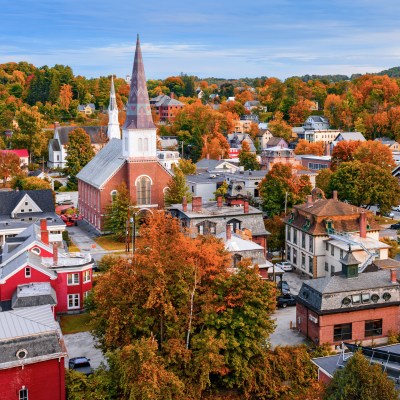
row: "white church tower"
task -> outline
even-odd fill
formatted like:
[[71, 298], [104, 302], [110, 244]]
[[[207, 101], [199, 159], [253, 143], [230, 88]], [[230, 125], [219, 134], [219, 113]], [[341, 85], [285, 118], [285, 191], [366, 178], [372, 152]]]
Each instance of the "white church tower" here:
[[157, 160], [157, 143], [156, 128], [153, 122], [147, 88], [139, 37], [137, 39], [135, 56], [131, 80], [129, 98], [126, 108], [126, 118], [122, 133], [122, 153], [125, 158], [134, 159], [152, 159]]
[[107, 135], [110, 140], [114, 138], [121, 139], [120, 128], [118, 118], [118, 109], [116, 99], [113, 76], [111, 80], [110, 99], [108, 110], [109, 119], [108, 124]]

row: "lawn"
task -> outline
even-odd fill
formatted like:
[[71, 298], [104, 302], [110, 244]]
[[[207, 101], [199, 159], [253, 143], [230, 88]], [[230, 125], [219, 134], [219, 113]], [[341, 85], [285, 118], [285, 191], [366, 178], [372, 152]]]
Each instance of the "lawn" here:
[[101, 236], [94, 239], [97, 244], [101, 247], [106, 250], [114, 250], [125, 251], [125, 242], [123, 242], [117, 241], [113, 235], [107, 235], [105, 236]]
[[395, 224], [396, 222], [400, 222], [396, 219], [393, 219], [389, 217], [379, 216], [375, 216], [375, 221], [379, 223], [380, 224]]
[[77, 247], [71, 240], [71, 244], [68, 248], [68, 251], [71, 252], [79, 252], [81, 251], [79, 247]]
[[64, 334], [70, 334], [89, 331], [91, 328], [91, 318], [89, 313], [81, 313], [83, 314], [65, 315], [61, 316], [60, 321], [61, 329]]

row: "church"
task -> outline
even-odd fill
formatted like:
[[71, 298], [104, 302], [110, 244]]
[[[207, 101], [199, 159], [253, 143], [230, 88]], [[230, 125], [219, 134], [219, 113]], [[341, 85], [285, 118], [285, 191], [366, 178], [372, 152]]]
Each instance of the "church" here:
[[81, 215], [94, 227], [99, 231], [103, 230], [106, 208], [113, 200], [121, 183], [125, 182], [132, 200], [140, 211], [150, 212], [154, 209], [164, 208], [164, 194], [172, 174], [158, 161], [156, 128], [153, 122], [147, 88], [139, 37], [137, 41], [130, 87], [129, 99], [126, 108], [126, 119], [122, 129], [122, 139], [118, 122], [118, 111], [115, 98], [115, 91], [112, 83], [111, 87], [109, 113], [109, 125], [107, 131], [109, 141], [83, 169], [77, 174], [79, 195], [78, 204]]

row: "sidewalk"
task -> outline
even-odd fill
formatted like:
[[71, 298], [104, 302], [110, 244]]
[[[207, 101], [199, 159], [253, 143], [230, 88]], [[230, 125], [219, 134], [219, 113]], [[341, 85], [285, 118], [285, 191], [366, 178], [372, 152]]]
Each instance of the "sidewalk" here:
[[75, 245], [79, 248], [82, 253], [101, 254], [109, 253], [109, 251], [105, 250], [94, 241], [95, 234], [93, 229], [89, 225], [84, 223], [83, 221], [79, 221], [77, 226], [67, 227], [67, 230], [71, 238]]

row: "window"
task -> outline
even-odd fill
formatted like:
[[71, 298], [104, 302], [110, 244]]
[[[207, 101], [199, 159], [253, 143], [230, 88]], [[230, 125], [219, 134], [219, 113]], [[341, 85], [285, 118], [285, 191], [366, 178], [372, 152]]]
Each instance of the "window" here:
[[236, 219], [232, 219], [227, 222], [228, 225], [231, 225], [232, 231], [235, 232], [237, 231], [235, 230], [240, 230], [241, 228], [241, 221]]
[[19, 400], [28, 400], [28, 389], [24, 387], [23, 388], [19, 390]]
[[67, 279], [68, 285], [75, 285], [79, 284], [79, 273], [70, 273], [69, 275], [68, 273]]
[[118, 191], [117, 193], [117, 190], [113, 190], [113, 192], [112, 190], [110, 194], [111, 196], [111, 202], [114, 203], [116, 199]]
[[137, 199], [137, 205], [141, 205], [150, 204], [151, 202], [151, 182], [150, 178], [146, 176], [141, 176], [143, 177], [138, 178], [136, 185]]
[[293, 249], [293, 264], [296, 265], [297, 265], [297, 250], [295, 249]]
[[330, 250], [329, 249], [329, 244], [330, 243], [326, 242], [326, 251]]
[[337, 341], [350, 340], [352, 339], [352, 324], [350, 323], [348, 324], [344, 324], [336, 325], [334, 326], [334, 330], [333, 341]]
[[144, 141], [144, 151], [149, 151], [149, 142], [148, 138], [145, 138]]
[[309, 252], [311, 252], [312, 254], [313, 250], [313, 238], [310, 234], [309, 237]]
[[26, 207], [28, 204], [28, 202], [25, 202]]
[[209, 221], [206, 220], [196, 225], [198, 234], [202, 235], [205, 234], [215, 234], [216, 232], [216, 223]]
[[143, 146], [142, 142], [143, 144], [142, 138], [139, 138], [138, 141], [138, 151], [143, 151]]
[[360, 304], [361, 302], [361, 295], [359, 294], [355, 295], [350, 296], [352, 297], [352, 303], [355, 304]]
[[242, 256], [238, 254], [235, 254], [233, 258], [234, 264], [234, 268], [237, 268], [238, 266], [238, 265], [242, 259]]
[[84, 282], [90, 282], [91, 278], [90, 270], [86, 270], [86, 272], [85, 270], [83, 274], [84, 280]]
[[30, 267], [26, 267], [25, 270], [25, 278], [31, 278], [31, 269]]
[[362, 296], [362, 301], [363, 303], [367, 303], [370, 302], [370, 294], [368, 293], [363, 293]]
[[309, 273], [313, 273], [313, 258], [311, 257], [309, 257]]
[[377, 336], [381, 336], [382, 334], [382, 319], [378, 319], [380, 320], [375, 320], [365, 321], [365, 337]]
[[334, 247], [335, 246], [331, 245], [331, 254], [333, 257], [335, 252], [334, 251]]
[[344, 258], [343, 257], [343, 251], [341, 248], [340, 253], [340, 259]]
[[332, 264], [331, 266], [331, 275], [332, 277], [335, 273], [335, 268]]
[[297, 244], [297, 231], [295, 228], [293, 231], [293, 243], [296, 244]]
[[306, 247], [305, 242], [306, 244], [306, 235], [303, 231], [302, 233], [302, 248], [305, 248]]
[[69, 294], [68, 297], [68, 309], [75, 309], [80, 307], [79, 296], [79, 294]]
[[287, 241], [291, 241], [291, 227], [289, 226], [287, 226]]
[[286, 259], [290, 261], [291, 257], [291, 247], [289, 246], [287, 246]]
[[302, 267], [305, 267], [306, 262], [305, 259], [305, 254], [303, 253], [301, 253], [301, 261]]

